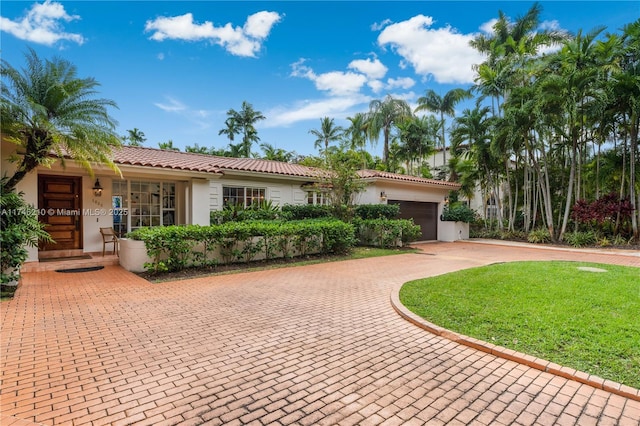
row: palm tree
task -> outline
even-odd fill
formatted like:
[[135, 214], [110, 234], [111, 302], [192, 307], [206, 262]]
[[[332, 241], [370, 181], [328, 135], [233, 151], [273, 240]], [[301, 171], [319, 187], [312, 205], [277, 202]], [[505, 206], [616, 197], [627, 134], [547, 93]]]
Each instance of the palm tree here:
[[417, 175], [421, 173], [414, 173], [413, 166], [417, 161], [420, 167], [418, 172], [422, 171], [423, 162], [424, 158], [430, 156], [434, 150], [436, 137], [434, 131], [436, 127], [433, 122], [437, 120], [431, 116], [427, 116], [417, 117], [413, 116], [404, 120], [398, 124], [400, 147], [399, 153], [404, 160], [407, 161], [407, 173]]
[[426, 95], [418, 99], [418, 106], [415, 111], [417, 112], [425, 110], [440, 114], [441, 129], [442, 133], [441, 138], [441, 146], [443, 153], [443, 164], [446, 164], [445, 120], [445, 115], [451, 116], [455, 116], [455, 107], [460, 101], [472, 98], [470, 91], [459, 88], [456, 88], [449, 91], [443, 96], [438, 95], [434, 90], [430, 89], [426, 92]]
[[383, 100], [374, 100], [370, 102], [366, 122], [367, 131], [368, 137], [372, 140], [378, 140], [381, 131], [383, 134], [384, 141], [383, 152], [383, 160], [385, 167], [389, 168], [389, 145], [392, 127], [396, 125], [405, 118], [412, 115], [411, 109], [406, 101], [399, 99], [395, 99], [389, 95]]
[[366, 135], [366, 115], [362, 113], [357, 113], [352, 117], [347, 117], [347, 119], [350, 123], [349, 127], [345, 130], [344, 135], [349, 148], [355, 150], [360, 150], [363, 157], [363, 169], [367, 169], [366, 153], [365, 148], [367, 136]]
[[[477, 172], [484, 195], [483, 199], [490, 198], [499, 201], [499, 177], [498, 173], [500, 160], [491, 149], [493, 126], [493, 119], [489, 116], [490, 108], [486, 107], [476, 106], [473, 110], [465, 109], [461, 116], [455, 118], [453, 129], [451, 133], [452, 143], [456, 153], [461, 152], [463, 158], [472, 159], [477, 168]], [[502, 229], [500, 204], [498, 204], [497, 214], [498, 226]]]
[[263, 152], [263, 159], [278, 161], [283, 162], [291, 162], [296, 155], [295, 151], [287, 151], [282, 148], [277, 148], [269, 143], [263, 143], [259, 145]]
[[133, 129], [127, 130], [128, 134], [123, 139], [128, 141], [128, 146], [142, 146], [147, 139], [145, 136], [144, 132], [140, 131], [137, 127]]
[[309, 130], [309, 133], [317, 137], [314, 143], [314, 147], [321, 150], [326, 158], [328, 154], [329, 144], [336, 141], [340, 140], [344, 132], [343, 128], [334, 124], [334, 118], [325, 117], [320, 120], [321, 124], [320, 129], [313, 129]]
[[585, 102], [597, 96], [597, 80], [600, 75], [596, 60], [595, 43], [599, 34], [604, 31], [604, 27], [598, 27], [584, 35], [581, 31], [573, 38], [565, 42], [561, 50], [550, 58], [550, 68], [557, 71], [543, 76], [540, 84], [542, 100], [557, 110], [557, 123], [565, 123], [562, 130], [566, 141], [570, 146], [570, 171], [568, 180], [564, 213], [559, 238], [562, 239], [569, 221], [569, 215], [573, 200], [580, 198], [580, 175], [581, 167], [579, 155], [583, 148], [587, 137], [585, 133]]
[[254, 110], [250, 103], [243, 101], [241, 109], [239, 112], [233, 109], [227, 111], [227, 118], [225, 122], [226, 128], [219, 131], [219, 135], [225, 134], [232, 143], [236, 135], [242, 135], [242, 149], [240, 153], [243, 157], [250, 157], [252, 144], [260, 141], [255, 125], [259, 121], [267, 118], [259, 111]]
[[632, 229], [637, 242], [640, 238], [640, 194], [637, 193], [636, 174], [636, 164], [638, 152], [638, 140], [640, 128], [640, 19], [623, 27], [623, 54], [624, 60], [622, 66], [622, 72], [615, 77], [619, 88], [625, 87], [623, 96], [628, 105], [628, 115], [630, 147], [630, 155], [629, 162], [630, 166], [629, 177], [630, 200], [635, 210], [635, 214], [632, 218]]
[[170, 139], [166, 142], [159, 142], [158, 145], [160, 149], [165, 150], [180, 151], [180, 148], [176, 147], [173, 145], [173, 141]]
[[203, 154], [209, 154], [211, 153], [211, 149], [206, 147], [207, 146], [199, 146], [199, 144], [195, 142], [194, 146], [187, 145], [185, 148], [185, 152]]
[[24, 177], [38, 166], [51, 164], [53, 155], [60, 159], [63, 167], [65, 156], [69, 156], [80, 164], [93, 176], [91, 163], [102, 163], [119, 173], [112, 157], [112, 149], [122, 145], [115, 131], [116, 122], [108, 113], [108, 107], [117, 107], [113, 101], [95, 97], [99, 84], [94, 78], [78, 78], [76, 66], [63, 59], [41, 60], [31, 48], [26, 55], [27, 67], [20, 72], [3, 59], [0, 68], [2, 79], [0, 114], [1, 131], [5, 138], [18, 146], [20, 151], [17, 168], [4, 187], [5, 191], [12, 191]]
[[500, 57], [509, 57], [515, 53], [516, 46], [524, 45], [527, 55], [534, 55], [540, 46], [547, 45], [552, 45], [563, 41], [568, 35], [563, 31], [549, 30], [539, 31], [542, 8], [539, 2], [535, 2], [523, 17], [518, 17], [513, 23], [502, 11], [498, 12], [498, 18], [493, 26], [493, 34], [488, 35], [481, 34], [471, 41], [470, 45], [481, 53], [489, 54], [488, 62], [492, 67]]

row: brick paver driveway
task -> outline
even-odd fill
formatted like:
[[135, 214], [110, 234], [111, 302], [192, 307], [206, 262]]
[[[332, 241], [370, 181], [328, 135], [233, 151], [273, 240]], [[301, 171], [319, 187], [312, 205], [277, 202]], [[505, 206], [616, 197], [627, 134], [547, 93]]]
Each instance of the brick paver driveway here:
[[151, 285], [115, 266], [99, 272], [71, 274], [48, 273], [26, 274], [15, 299], [2, 305], [1, 424], [27, 424], [19, 419], [47, 424], [411, 424], [640, 424], [640, 403], [465, 347], [427, 332], [400, 318], [389, 304], [390, 290], [408, 280], [490, 262], [523, 259], [567, 259], [640, 265], [640, 257], [576, 253], [465, 243], [424, 244], [422, 253], [230, 275]]

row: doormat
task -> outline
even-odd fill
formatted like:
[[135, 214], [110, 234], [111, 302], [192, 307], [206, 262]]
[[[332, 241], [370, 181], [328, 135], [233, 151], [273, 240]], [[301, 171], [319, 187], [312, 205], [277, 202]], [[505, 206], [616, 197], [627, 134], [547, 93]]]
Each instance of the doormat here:
[[49, 258], [39, 259], [39, 262], [48, 262], [65, 261], [74, 260], [91, 259], [91, 255], [81, 255], [77, 256], [61, 257]]
[[55, 272], [66, 273], [89, 272], [104, 269], [104, 266], [94, 266], [92, 267], [71, 268], [65, 269], [59, 269], [55, 270]]

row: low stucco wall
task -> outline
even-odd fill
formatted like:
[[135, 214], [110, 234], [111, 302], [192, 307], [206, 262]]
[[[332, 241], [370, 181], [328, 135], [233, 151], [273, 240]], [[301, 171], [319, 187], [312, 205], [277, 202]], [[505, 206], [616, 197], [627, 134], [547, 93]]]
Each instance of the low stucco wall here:
[[438, 234], [439, 236], [438, 240], [448, 242], [456, 241], [461, 240], [465, 240], [469, 239], [469, 224], [464, 222], [440, 221], [439, 226]]

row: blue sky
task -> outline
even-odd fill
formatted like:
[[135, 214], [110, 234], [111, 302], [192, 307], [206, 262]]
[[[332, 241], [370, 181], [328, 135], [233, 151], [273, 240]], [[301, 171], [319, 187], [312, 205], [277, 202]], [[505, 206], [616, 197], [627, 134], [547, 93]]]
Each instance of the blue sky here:
[[[305, 155], [317, 154], [310, 129], [319, 128], [321, 118], [327, 116], [344, 126], [346, 117], [368, 110], [369, 101], [390, 95], [406, 99], [411, 105], [430, 88], [442, 94], [454, 87], [469, 87], [473, 82], [472, 64], [482, 60], [467, 42], [481, 31], [487, 31], [500, 9], [513, 19], [524, 14], [534, 3], [527, 1], [494, 2], [432, 1], [277, 2], [153, 1], [49, 1], [43, 2], [3, 1], [0, 13], [1, 57], [16, 67], [22, 67], [28, 46], [35, 49], [42, 58], [62, 57], [77, 65], [80, 77], [93, 77], [101, 84], [99, 96], [114, 100], [120, 109], [110, 111], [119, 124], [118, 133], [124, 135], [127, 129], [139, 128], [148, 139], [144, 146], [156, 147], [170, 139], [181, 149], [188, 145], [224, 147], [230, 141], [217, 133], [223, 128], [227, 109], [239, 110], [243, 101], [247, 101], [268, 118], [257, 125], [260, 141]], [[576, 32], [604, 24], [611, 33], [640, 16], [640, 1], [542, 2], [544, 25]]]

